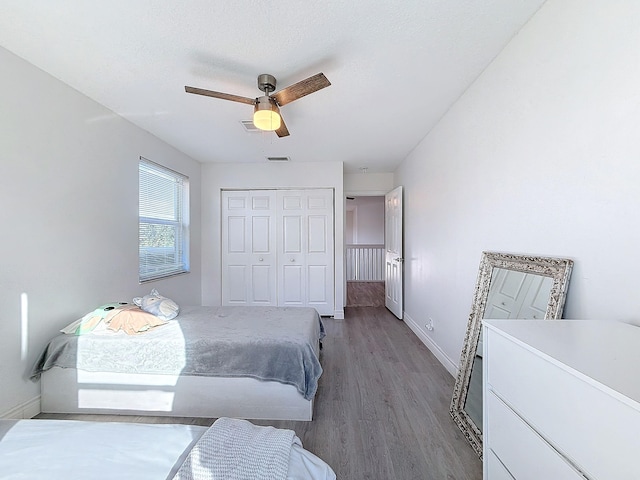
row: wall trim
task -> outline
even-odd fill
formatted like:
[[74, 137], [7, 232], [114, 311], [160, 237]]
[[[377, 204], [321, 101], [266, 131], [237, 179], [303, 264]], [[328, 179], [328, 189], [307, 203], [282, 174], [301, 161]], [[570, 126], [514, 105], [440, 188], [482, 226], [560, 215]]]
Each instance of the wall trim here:
[[419, 326], [417, 322], [410, 317], [406, 312], [403, 312], [404, 320], [407, 325], [418, 337], [440, 362], [451, 375], [455, 378], [457, 375], [458, 367], [431, 338], [429, 338]]
[[388, 192], [394, 188], [390, 188], [389, 190], [352, 190], [345, 192], [345, 198], [348, 196], [358, 196], [362, 197], [367, 196], [385, 196]]
[[341, 320], [345, 318], [344, 308], [340, 309], [336, 309], [334, 312], [333, 318], [336, 319], [341, 319]]
[[7, 419], [27, 419], [32, 418], [41, 413], [41, 398], [39, 394], [38, 396], [19, 405], [1, 415], [0, 414], [0, 418]]

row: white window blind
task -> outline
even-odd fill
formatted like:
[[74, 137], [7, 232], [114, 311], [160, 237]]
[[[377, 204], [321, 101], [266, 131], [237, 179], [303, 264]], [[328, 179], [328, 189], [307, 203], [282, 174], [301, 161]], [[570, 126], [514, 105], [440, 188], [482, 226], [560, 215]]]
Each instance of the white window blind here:
[[140, 157], [139, 168], [139, 281], [143, 282], [177, 274], [188, 272], [189, 268], [188, 257], [188, 177], [166, 168]]

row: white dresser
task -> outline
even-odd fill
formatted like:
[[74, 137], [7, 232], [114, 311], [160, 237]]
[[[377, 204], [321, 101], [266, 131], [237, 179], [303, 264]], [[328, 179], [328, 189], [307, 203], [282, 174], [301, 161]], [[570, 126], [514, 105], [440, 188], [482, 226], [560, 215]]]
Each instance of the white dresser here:
[[483, 433], [484, 480], [516, 479], [555, 480], [572, 479], [640, 480], [640, 328], [619, 322], [564, 320], [485, 320], [483, 324], [484, 372]]

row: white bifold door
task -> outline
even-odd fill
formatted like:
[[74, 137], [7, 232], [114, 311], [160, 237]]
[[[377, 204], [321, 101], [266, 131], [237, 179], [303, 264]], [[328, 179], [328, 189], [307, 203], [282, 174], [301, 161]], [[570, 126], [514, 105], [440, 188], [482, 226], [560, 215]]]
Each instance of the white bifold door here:
[[222, 192], [222, 305], [313, 306], [322, 315], [334, 315], [334, 206], [332, 189], [310, 189], [306, 190], [251, 190]]
[[276, 288], [277, 269], [276, 260], [276, 236], [273, 213], [275, 209], [276, 201], [275, 191], [223, 191], [221, 200], [222, 214], [222, 305], [277, 305]]

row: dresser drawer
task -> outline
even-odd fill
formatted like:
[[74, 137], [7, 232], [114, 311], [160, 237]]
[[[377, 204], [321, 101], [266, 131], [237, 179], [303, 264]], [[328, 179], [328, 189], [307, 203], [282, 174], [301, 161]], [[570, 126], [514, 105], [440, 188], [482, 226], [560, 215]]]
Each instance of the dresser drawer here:
[[[489, 332], [487, 336], [488, 352], [486, 375], [487, 389], [498, 393], [516, 413], [545, 438], [552, 442], [554, 448], [576, 465], [586, 474], [587, 478], [625, 480], [640, 480], [640, 462], [635, 460], [640, 453], [640, 416], [638, 411], [592, 379], [584, 378], [574, 370], [558, 364], [551, 359], [531, 350], [496, 332]], [[493, 421], [490, 411], [489, 417], [493, 429]]]
[[[568, 463], [542, 438], [506, 405], [492, 393], [490, 392], [487, 399], [487, 410], [489, 425], [488, 445], [502, 463], [508, 472], [517, 480], [538, 480], [543, 479], [584, 480], [583, 476]], [[489, 480], [504, 478], [504, 473], [499, 470], [497, 476], [490, 474]]]

